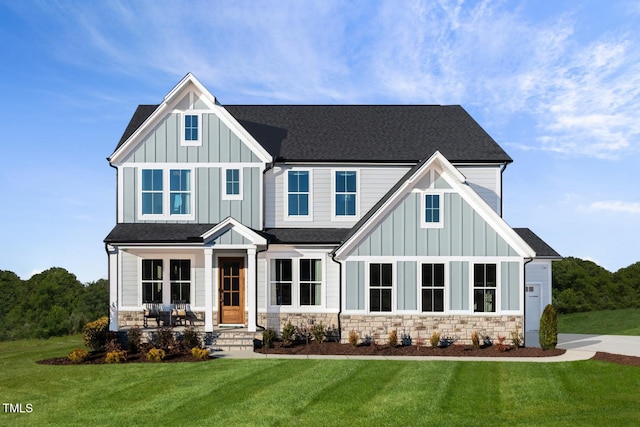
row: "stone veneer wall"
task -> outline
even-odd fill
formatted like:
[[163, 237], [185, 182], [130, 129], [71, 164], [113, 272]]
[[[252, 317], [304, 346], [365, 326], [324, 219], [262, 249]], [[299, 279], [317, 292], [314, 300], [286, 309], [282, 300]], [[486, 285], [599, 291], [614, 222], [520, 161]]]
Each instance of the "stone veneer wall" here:
[[278, 335], [279, 335], [284, 325], [289, 321], [295, 326], [304, 325], [309, 325], [309, 321], [311, 321], [315, 324], [322, 322], [322, 324], [328, 327], [338, 327], [338, 313], [265, 313], [263, 312], [258, 314], [258, 325], [263, 326], [261, 327], [274, 329]]
[[421, 339], [424, 345], [428, 345], [430, 336], [435, 332], [440, 332], [442, 337], [450, 337], [456, 339], [456, 344], [471, 344], [471, 335], [475, 330], [482, 335], [488, 335], [492, 340], [499, 336], [505, 336], [510, 343], [511, 333], [516, 330], [523, 336], [523, 316], [502, 315], [494, 316], [462, 315], [440, 316], [408, 315], [341, 315], [341, 326], [342, 330], [341, 339], [343, 343], [347, 342], [350, 331], [356, 331], [362, 340], [365, 336], [371, 336], [376, 342], [386, 343], [390, 331], [396, 330], [399, 340], [402, 333], [409, 334], [415, 345], [416, 339]]
[[[118, 311], [118, 321], [119, 329], [128, 328], [136, 326], [143, 328], [144, 322], [143, 315], [143, 311]], [[204, 319], [204, 312], [194, 311], [193, 313], [197, 316], [200, 321], [195, 323], [196, 326], [203, 325]], [[156, 327], [156, 323], [155, 319], [147, 319], [148, 327]], [[217, 318], [218, 320], [217, 312], [213, 312], [213, 322], [215, 327], [218, 323]]]

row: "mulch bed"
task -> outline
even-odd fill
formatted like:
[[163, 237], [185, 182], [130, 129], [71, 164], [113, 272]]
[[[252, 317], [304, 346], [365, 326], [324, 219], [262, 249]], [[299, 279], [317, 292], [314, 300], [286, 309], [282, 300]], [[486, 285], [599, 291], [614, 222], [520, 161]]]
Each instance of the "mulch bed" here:
[[640, 366], [640, 357], [621, 355], [603, 352], [597, 352], [591, 360], [597, 360], [619, 364], [623, 365], [634, 366]]
[[[157, 362], [147, 361], [145, 355], [142, 353], [138, 353], [128, 354], [126, 361], [121, 363], [165, 363], [188, 362], [202, 362], [210, 359], [203, 360], [194, 357], [189, 353], [179, 353], [167, 354], [165, 358], [162, 362]], [[69, 360], [68, 357], [63, 357], [41, 360], [36, 363], [47, 365], [70, 365], [103, 364], [105, 363], [106, 352], [101, 351], [99, 352], [91, 352], [87, 360], [82, 363], [74, 363]]]
[[543, 350], [539, 348], [525, 347], [500, 351], [496, 345], [475, 349], [469, 345], [453, 345], [442, 348], [426, 346], [400, 346], [392, 347], [388, 345], [380, 345], [372, 344], [367, 346], [363, 345], [353, 346], [347, 343], [326, 342], [322, 343], [311, 342], [307, 345], [303, 343], [286, 346], [279, 342], [275, 342], [273, 348], [259, 348], [254, 351], [269, 354], [280, 354], [303, 355], [307, 354], [322, 355], [345, 355], [378, 356], [445, 356], [458, 357], [462, 356], [469, 357], [546, 357], [564, 354], [565, 350], [558, 349], [550, 350]]

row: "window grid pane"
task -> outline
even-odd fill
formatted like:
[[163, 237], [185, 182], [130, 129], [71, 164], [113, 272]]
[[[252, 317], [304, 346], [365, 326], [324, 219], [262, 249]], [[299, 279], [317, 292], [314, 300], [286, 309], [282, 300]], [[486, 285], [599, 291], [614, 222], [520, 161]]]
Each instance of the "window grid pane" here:
[[142, 261], [142, 303], [162, 303], [162, 260], [156, 260], [146, 259]]
[[146, 169], [142, 171], [142, 194], [142, 214], [146, 215], [163, 214], [163, 187], [162, 170], [154, 169]]
[[369, 269], [369, 292], [370, 296], [369, 300], [370, 304], [369, 308], [371, 312], [388, 312], [392, 311], [392, 264], [387, 264], [371, 263]]
[[226, 169], [226, 195], [240, 195], [239, 169]]
[[271, 261], [271, 305], [292, 305], [292, 259], [275, 259]]
[[497, 276], [497, 264], [474, 264], [474, 276], [473, 280], [474, 286], [474, 312], [496, 312], [496, 296]]
[[293, 216], [307, 216], [309, 213], [309, 171], [288, 171], [288, 215]]
[[440, 195], [427, 194], [425, 197], [425, 223], [436, 223], [440, 222]]
[[357, 175], [355, 171], [337, 171], [335, 177], [336, 186], [335, 187], [335, 216], [356, 216], [356, 206], [357, 194], [356, 190], [357, 186]]
[[422, 264], [422, 312], [444, 312], [444, 264]]
[[191, 170], [170, 170], [170, 214], [175, 215], [186, 215], [191, 213]]
[[321, 305], [321, 277], [322, 265], [320, 259], [301, 259], [299, 263], [300, 298], [300, 305]]
[[185, 141], [198, 141], [198, 115], [185, 115]]

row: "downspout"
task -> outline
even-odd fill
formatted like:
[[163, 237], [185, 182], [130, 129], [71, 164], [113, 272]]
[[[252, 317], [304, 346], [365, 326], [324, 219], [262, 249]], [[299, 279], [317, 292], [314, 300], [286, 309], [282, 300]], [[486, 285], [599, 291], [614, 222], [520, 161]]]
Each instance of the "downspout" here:
[[[256, 296], [255, 306], [256, 320], [255, 318], [256, 328], [263, 330], [267, 329], [262, 325], [258, 324], [258, 297], [257, 299], [259, 283], [258, 278], [258, 254], [262, 252], [267, 252], [269, 248], [269, 242], [267, 239], [267, 243], [265, 249], [261, 250], [257, 250], [255, 255], [256, 259], [255, 261], [256, 269], [255, 273], [256, 277], [255, 280], [256, 290], [255, 288]], [[268, 163], [263, 171], [263, 178], [262, 182], [263, 186], [262, 190], [263, 198], [262, 209], [263, 213], [262, 216], [263, 220], [262, 229], [264, 230], [265, 206], [264, 200], [265, 190], [265, 181], [264, 176], [269, 170], [273, 168], [275, 162], [270, 162], [272, 163]]]
[[523, 309], [523, 341], [525, 348], [527, 344], [526, 341], [526, 300], [527, 296], [526, 295], [526, 267], [528, 263], [532, 262], [535, 258], [525, 258], [525, 261], [523, 267], [523, 294], [524, 298]]
[[506, 169], [508, 165], [508, 163], [504, 163], [501, 168], [500, 171], [500, 217], [503, 217], [503, 189], [503, 174]]
[[342, 263], [335, 259], [335, 252], [331, 252], [331, 260], [339, 265], [339, 309], [337, 318], [338, 320], [338, 342], [341, 342], [341, 329], [342, 331], [341, 325], [342, 303]]

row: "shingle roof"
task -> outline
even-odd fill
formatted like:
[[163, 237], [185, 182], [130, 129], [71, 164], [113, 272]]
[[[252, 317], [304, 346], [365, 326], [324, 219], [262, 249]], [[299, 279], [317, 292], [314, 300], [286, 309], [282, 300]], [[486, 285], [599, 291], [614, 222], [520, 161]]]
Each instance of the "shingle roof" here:
[[[105, 239], [106, 243], [118, 244], [129, 243], [198, 243], [203, 241], [202, 235], [217, 225], [215, 224], [171, 223], [121, 223], [116, 225]], [[270, 243], [277, 244], [339, 244], [350, 229], [341, 228], [270, 228], [263, 231], [255, 231], [266, 238]]]
[[[411, 105], [228, 105], [225, 109], [279, 162], [300, 162], [417, 162], [438, 150], [448, 159], [453, 162], [511, 162], [512, 160], [506, 153], [461, 106]], [[158, 105], [141, 105], [137, 109], [118, 144], [118, 149], [153, 112]]]
[[559, 259], [563, 257], [557, 252], [538, 236], [532, 231], [528, 228], [514, 228], [514, 230], [536, 253], [536, 258], [557, 258]]

